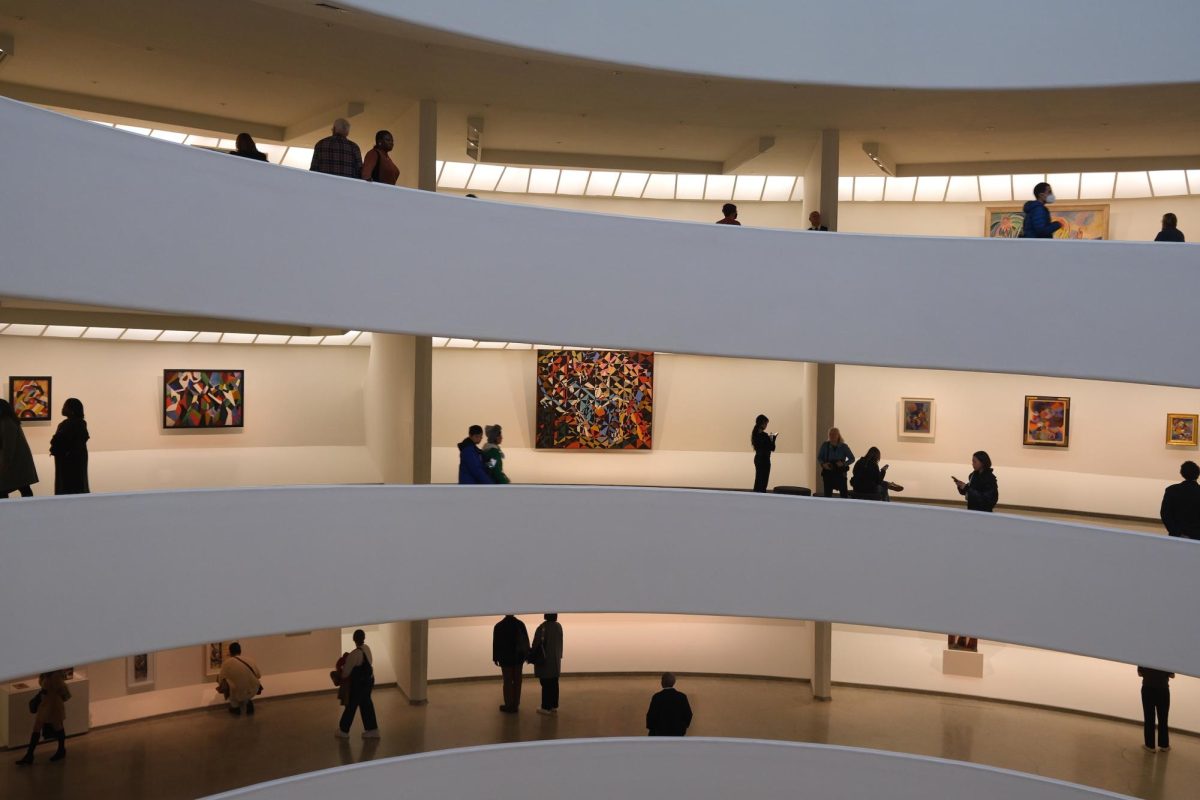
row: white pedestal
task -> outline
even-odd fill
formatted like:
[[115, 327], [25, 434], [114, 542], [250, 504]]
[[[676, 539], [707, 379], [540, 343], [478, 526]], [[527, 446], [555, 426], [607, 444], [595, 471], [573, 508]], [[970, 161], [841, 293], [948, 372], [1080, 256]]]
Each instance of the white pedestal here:
[[[39, 690], [36, 677], [0, 685], [0, 747], [6, 748], [21, 747], [28, 743], [32, 729], [34, 716], [29, 713], [28, 703]], [[65, 704], [66, 713], [65, 732], [69, 736], [88, 732], [89, 726], [90, 684], [85, 674], [77, 670], [73, 678], [66, 681], [72, 698]]]
[[961, 650], [944, 649], [943, 654], [943, 674], [979, 678], [983, 678], [983, 653]]

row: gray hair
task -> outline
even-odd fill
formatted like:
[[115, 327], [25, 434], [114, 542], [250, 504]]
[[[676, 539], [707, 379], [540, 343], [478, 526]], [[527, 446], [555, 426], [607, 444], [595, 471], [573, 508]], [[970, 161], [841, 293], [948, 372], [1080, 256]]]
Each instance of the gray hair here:
[[350, 130], [350, 122], [343, 118], [338, 118], [333, 122], [332, 129], [333, 133], [339, 135], [348, 135]]
[[485, 432], [486, 438], [489, 443], [497, 443], [502, 433], [502, 427], [498, 424], [485, 426]]

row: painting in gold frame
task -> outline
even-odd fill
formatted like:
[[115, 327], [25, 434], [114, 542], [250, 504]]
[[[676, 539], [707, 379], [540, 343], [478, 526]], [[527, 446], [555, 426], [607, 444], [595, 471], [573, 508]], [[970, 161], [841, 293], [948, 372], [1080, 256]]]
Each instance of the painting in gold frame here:
[[[1048, 206], [1051, 219], [1063, 222], [1063, 226], [1054, 235], [1054, 239], [1096, 240], [1109, 238], [1109, 204], [1058, 204]], [[986, 207], [984, 236], [988, 238], [1020, 238], [1024, 220], [1024, 216], [1021, 205]]]
[[1167, 413], [1166, 442], [1168, 446], [1196, 447], [1200, 442], [1198, 437], [1198, 422], [1200, 422], [1200, 415], [1193, 414]]
[[1025, 396], [1025, 421], [1023, 437], [1023, 444], [1029, 446], [1069, 447], [1070, 437], [1070, 397]]

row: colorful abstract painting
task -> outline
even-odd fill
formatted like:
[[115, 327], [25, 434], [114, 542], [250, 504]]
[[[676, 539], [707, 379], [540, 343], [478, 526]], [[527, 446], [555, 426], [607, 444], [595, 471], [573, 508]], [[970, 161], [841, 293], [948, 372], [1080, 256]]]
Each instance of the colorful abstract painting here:
[[905, 437], [919, 437], [932, 438], [934, 434], [934, 400], [930, 398], [906, 398], [900, 400], [899, 435]]
[[[1052, 219], [1064, 224], [1053, 236], [1057, 239], [1108, 239], [1109, 206], [1105, 204], [1087, 205], [1055, 204], [1048, 207]], [[988, 207], [985, 212], [985, 236], [991, 238], [1020, 238], [1024, 222], [1024, 215], [1021, 206]]]
[[568, 350], [539, 350], [537, 373], [537, 399], [535, 447], [545, 449], [651, 449], [654, 356], [651, 352]]
[[244, 423], [244, 370], [164, 370], [164, 408], [163, 427], [184, 429], [224, 427], [242, 427]]
[[1197, 425], [1200, 416], [1193, 414], [1167, 413], [1167, 422], [1166, 444], [1173, 446], [1198, 446], [1198, 434]]
[[1025, 396], [1025, 420], [1023, 444], [1062, 447], [1069, 447], [1069, 426], [1070, 398], [1057, 397]]
[[23, 421], [47, 421], [51, 419], [51, 390], [52, 378], [47, 376], [34, 377], [24, 376], [12, 376], [9, 380], [9, 401], [17, 417]]

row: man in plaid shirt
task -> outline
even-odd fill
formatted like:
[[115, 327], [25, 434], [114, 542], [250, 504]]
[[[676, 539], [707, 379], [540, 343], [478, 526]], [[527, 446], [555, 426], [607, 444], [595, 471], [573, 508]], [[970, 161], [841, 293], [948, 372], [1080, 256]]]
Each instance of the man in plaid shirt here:
[[358, 145], [348, 139], [350, 124], [347, 120], [340, 118], [333, 123], [332, 135], [321, 140], [315, 145], [310, 171], [318, 172], [357, 179], [361, 179], [362, 159]]

